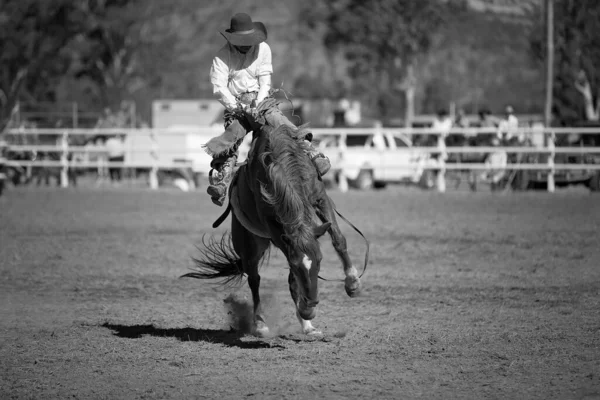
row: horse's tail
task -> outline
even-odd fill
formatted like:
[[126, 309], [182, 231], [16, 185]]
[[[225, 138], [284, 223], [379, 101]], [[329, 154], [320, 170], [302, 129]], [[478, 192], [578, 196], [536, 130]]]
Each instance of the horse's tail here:
[[210, 237], [207, 241], [203, 235], [202, 242], [203, 248], [198, 247], [200, 254], [200, 258], [192, 258], [196, 267], [194, 271], [181, 276], [199, 279], [221, 279], [221, 284], [228, 285], [235, 285], [241, 282], [243, 275], [243, 266], [240, 258], [232, 247], [231, 236], [227, 233], [222, 236], [220, 240]]

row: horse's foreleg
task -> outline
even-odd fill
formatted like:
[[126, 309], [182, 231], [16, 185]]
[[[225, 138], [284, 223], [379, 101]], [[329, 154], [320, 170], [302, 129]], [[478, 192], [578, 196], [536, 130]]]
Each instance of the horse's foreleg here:
[[347, 242], [340, 229], [335, 216], [334, 205], [331, 199], [327, 195], [318, 204], [316, 209], [318, 217], [324, 222], [330, 222], [331, 226], [328, 231], [331, 237], [333, 246], [343, 264], [345, 276], [345, 289], [347, 294], [351, 297], [358, 295], [360, 291], [361, 285], [357, 270], [352, 264], [347, 249]]
[[258, 267], [260, 260], [270, 244], [269, 240], [254, 235], [243, 227], [234, 215], [232, 215], [232, 238], [234, 249], [241, 259], [243, 268], [248, 277], [248, 282], [252, 295], [254, 311], [254, 333], [258, 336], [264, 337], [269, 334], [269, 329], [265, 321], [260, 300], [259, 290], [261, 277], [258, 272]]
[[291, 271], [288, 277], [289, 288], [291, 296], [296, 307], [296, 316], [301, 325], [303, 333], [310, 335], [321, 335], [322, 333], [321, 331], [316, 329], [312, 324], [310, 320], [306, 320], [302, 318], [298, 309], [299, 291], [296, 280]]

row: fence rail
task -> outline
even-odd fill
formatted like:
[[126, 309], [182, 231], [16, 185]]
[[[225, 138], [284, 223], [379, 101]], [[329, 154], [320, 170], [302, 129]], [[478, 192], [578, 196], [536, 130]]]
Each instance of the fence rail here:
[[[449, 170], [489, 170], [491, 165], [480, 163], [446, 162], [448, 154], [506, 153], [511, 154], [543, 156], [544, 161], [537, 163], [523, 162], [509, 163], [502, 167], [508, 170], [530, 170], [541, 171], [547, 175], [548, 191], [555, 191], [555, 171], [572, 171], [579, 170], [600, 171], [600, 161], [595, 161], [600, 155], [600, 147], [564, 146], [555, 146], [556, 135], [600, 135], [600, 128], [548, 128], [537, 127], [515, 129], [512, 134], [517, 135], [536, 136], [544, 142], [544, 146], [483, 146], [479, 147], [457, 146], [446, 146], [444, 140], [438, 140], [438, 145], [429, 147], [411, 147], [394, 150], [399, 155], [405, 153], [438, 154], [437, 161], [423, 165], [423, 169], [437, 170], [439, 191], [445, 191], [445, 172]], [[90, 168], [97, 167], [98, 163], [86, 161], [71, 161], [68, 154], [83, 154], [106, 153], [106, 149], [71, 145], [69, 139], [78, 136], [89, 137], [123, 135], [130, 137], [146, 137], [151, 145], [134, 147], [131, 152], [150, 154], [149, 162], [103, 162], [102, 167], [149, 168], [151, 186], [156, 189], [158, 180], [156, 175], [159, 169], [169, 169], [185, 167], [186, 163], [171, 161], [160, 161], [158, 154], [168, 155], [181, 153], [181, 148], [159, 147], [157, 139], [161, 137], [176, 137], [182, 135], [198, 135], [204, 137], [211, 137], [219, 134], [222, 130], [217, 127], [164, 129], [12, 129], [4, 133], [9, 141], [18, 142], [17, 137], [38, 136], [54, 136], [57, 140], [57, 145], [48, 145], [8, 143], [8, 149], [15, 151], [34, 151], [60, 154], [60, 160], [11, 160], [11, 164], [17, 164], [24, 167], [61, 167], [61, 185], [65, 188], [68, 184], [68, 168]], [[313, 129], [313, 134], [317, 139], [332, 135], [339, 136], [389, 134], [411, 137], [415, 135], [431, 135], [441, 137], [450, 134], [459, 134], [473, 137], [478, 135], [499, 133], [497, 128], [454, 128], [443, 133], [430, 128], [385, 128], [377, 125], [369, 128], [323, 128]], [[556, 163], [555, 156], [558, 154], [589, 156], [592, 161], [580, 164]], [[345, 179], [343, 169], [352, 164], [347, 155], [348, 149], [344, 144], [335, 149], [344, 160], [344, 165], [332, 167], [340, 173], [341, 180]], [[415, 168], [414, 164], [391, 162], [386, 168]], [[203, 148], [185, 148], [186, 154], [204, 154]]]

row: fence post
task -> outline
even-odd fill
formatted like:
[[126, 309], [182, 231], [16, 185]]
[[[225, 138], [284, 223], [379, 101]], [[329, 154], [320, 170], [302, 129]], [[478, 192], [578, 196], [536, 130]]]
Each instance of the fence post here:
[[60, 178], [61, 183], [61, 187], [67, 188], [69, 183], [68, 174], [69, 165], [68, 158], [68, 133], [65, 131], [62, 136], [61, 141], [61, 146], [62, 150], [61, 155], [61, 164], [62, 166]]
[[339, 168], [340, 168], [338, 178], [339, 180], [338, 185], [339, 189], [342, 193], [346, 193], [348, 190], [348, 184], [347, 177], [345, 173], [346, 156], [346, 140], [347, 136], [344, 132], [340, 136], [340, 142], [338, 147], [339, 151], [339, 161], [340, 159]]
[[548, 158], [548, 167], [549, 169], [547, 177], [547, 191], [551, 193], [555, 192], [555, 136], [553, 131], [550, 131], [548, 142], [548, 148], [550, 151]]
[[436, 185], [438, 192], [443, 193], [446, 191], [446, 187], [445, 174], [446, 170], [445, 165], [445, 160], [447, 156], [446, 150], [445, 137], [445, 133], [441, 132], [437, 134], [438, 142], [439, 156], [438, 160], [439, 164], [439, 169], [437, 174]]
[[153, 190], [157, 190], [159, 186], [158, 175], [158, 145], [156, 140], [155, 131], [154, 129], [150, 129], [151, 148], [151, 152], [152, 166], [150, 171], [149, 180], [150, 188]]
[[78, 127], [78, 104], [77, 102], [73, 102], [72, 105], [72, 128], [77, 129]]

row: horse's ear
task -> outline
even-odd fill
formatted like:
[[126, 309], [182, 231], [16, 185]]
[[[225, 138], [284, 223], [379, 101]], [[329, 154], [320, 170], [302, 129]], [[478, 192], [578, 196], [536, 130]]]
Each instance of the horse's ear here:
[[331, 226], [331, 222], [327, 222], [315, 228], [314, 229], [314, 234], [317, 239], [326, 233], [327, 231]]

